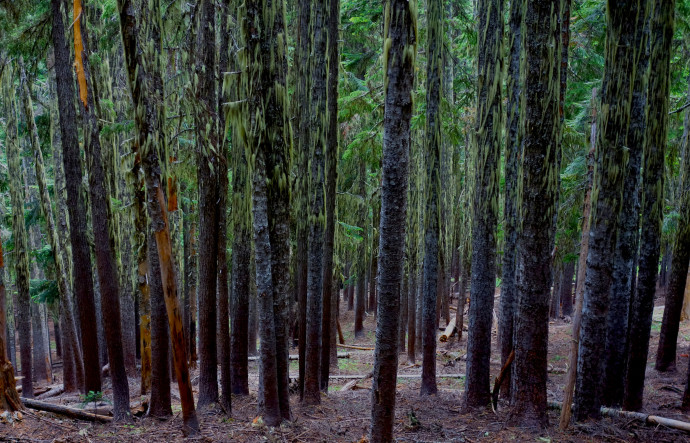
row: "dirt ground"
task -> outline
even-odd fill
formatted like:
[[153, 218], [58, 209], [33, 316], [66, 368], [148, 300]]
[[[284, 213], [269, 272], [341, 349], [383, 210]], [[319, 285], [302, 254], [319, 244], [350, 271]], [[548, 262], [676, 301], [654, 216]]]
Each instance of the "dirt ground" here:
[[[605, 418], [598, 422], [577, 424], [564, 433], [557, 430], [559, 410], [549, 410], [550, 426], [545, 432], [506, 427], [507, 407], [499, 403], [499, 411], [483, 410], [463, 415], [461, 408], [465, 366], [466, 330], [460, 343], [439, 344], [437, 358], [437, 373], [456, 375], [450, 378], [439, 378], [439, 395], [428, 397], [419, 397], [420, 380], [416, 378], [398, 378], [395, 436], [399, 442], [473, 442], [477, 441], [590, 442], [652, 441], [656, 443], [665, 442], [690, 441], [690, 434], [660, 426], [650, 426], [634, 420]], [[294, 420], [273, 430], [253, 421], [257, 415], [256, 389], [258, 377], [256, 363], [250, 362], [250, 397], [233, 397], [231, 418], [216, 410], [199, 411], [203, 441], [274, 442], [357, 442], [367, 438], [370, 416], [370, 381], [359, 382], [356, 390], [340, 391], [351, 379], [331, 379], [328, 395], [322, 395], [322, 405], [315, 407], [300, 406], [298, 394], [293, 394], [291, 401]], [[0, 441], [92, 442], [111, 441], [137, 442], [182, 441], [179, 395], [173, 382], [173, 419], [166, 421], [138, 417], [128, 424], [96, 424], [68, 419], [48, 413], [26, 409], [21, 420], [12, 424], [0, 423]], [[690, 320], [682, 323], [679, 338], [678, 371], [661, 375], [653, 369], [663, 307], [655, 309], [645, 392], [644, 412], [690, 422], [690, 417], [679, 410], [687, 373], [690, 338]], [[549, 373], [548, 395], [550, 401], [561, 401], [565, 370], [567, 366], [571, 329], [568, 319], [560, 319], [550, 324]], [[338, 368], [330, 372], [335, 375], [366, 375], [373, 369], [373, 352], [339, 348], [340, 352], [349, 352], [351, 358], [338, 360]], [[341, 318], [346, 344], [373, 347], [375, 323], [373, 316], [367, 316], [365, 323], [366, 337], [355, 341], [353, 337], [353, 313], [342, 310]], [[74, 407], [84, 407], [77, 395], [62, 394], [47, 401]], [[410, 365], [402, 354], [399, 369], [399, 375], [421, 374], [421, 367]], [[134, 407], [141, 402], [138, 379], [131, 378], [130, 383], [131, 402]], [[494, 350], [492, 360], [492, 380], [500, 370], [498, 354]], [[113, 396], [107, 381], [103, 392], [107, 398]], [[291, 361], [291, 375], [298, 372], [297, 361]], [[108, 409], [108, 403], [102, 403], [101, 408]], [[195, 389], [197, 378], [193, 370]]]

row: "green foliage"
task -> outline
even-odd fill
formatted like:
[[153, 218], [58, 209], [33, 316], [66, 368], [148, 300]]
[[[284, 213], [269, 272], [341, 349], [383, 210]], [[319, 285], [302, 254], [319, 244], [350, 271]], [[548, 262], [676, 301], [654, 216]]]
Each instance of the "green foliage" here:
[[30, 295], [32, 300], [36, 303], [45, 303], [51, 305], [59, 302], [59, 292], [57, 282], [54, 280], [30, 280]]

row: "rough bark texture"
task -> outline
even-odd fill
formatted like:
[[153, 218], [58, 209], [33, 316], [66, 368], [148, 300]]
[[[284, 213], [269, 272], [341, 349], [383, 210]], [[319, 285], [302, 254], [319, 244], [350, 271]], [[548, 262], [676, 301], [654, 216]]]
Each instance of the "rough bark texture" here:
[[33, 398], [31, 333], [31, 303], [29, 291], [30, 273], [29, 269], [28, 244], [24, 215], [25, 192], [20, 158], [19, 143], [17, 128], [17, 111], [14, 88], [12, 81], [14, 69], [10, 66], [3, 80], [3, 93], [7, 118], [6, 133], [6, 154], [10, 184], [10, 197], [12, 208], [12, 229], [14, 240], [15, 269], [17, 297], [16, 296], [17, 310], [16, 319], [17, 323], [16, 327], [19, 336], [22, 389], [26, 398]]
[[[370, 442], [392, 442], [395, 416], [396, 379], [398, 362], [398, 330], [400, 289], [402, 285], [407, 202], [408, 166], [410, 143], [410, 122], [412, 111], [412, 93], [417, 40], [416, 7], [414, 3], [401, 0], [389, 0], [386, 4], [384, 39], [388, 42], [384, 48], [385, 98], [380, 232], [378, 316], [372, 390], [372, 416]], [[441, 7], [441, 1], [435, 1], [437, 10]]]
[[[522, 26], [523, 11], [521, 2], [511, 0], [509, 16], [509, 36], [510, 48], [507, 72], [507, 110], [505, 160], [505, 190], [504, 229], [505, 245], [503, 254], [501, 292], [499, 310], [499, 331], [498, 338], [501, 354], [501, 365], [504, 366], [513, 349], [514, 318], [515, 314], [517, 297], [516, 279], [517, 217], [518, 204], [517, 195], [520, 143], [519, 125], [520, 111], [520, 70], [522, 39]], [[501, 389], [501, 393], [504, 398], [510, 399], [512, 371], [507, 371]]]
[[569, 261], [564, 264], [563, 278], [560, 286], [561, 292], [560, 296], [562, 313], [563, 316], [572, 316], [573, 312], [573, 279], [575, 271], [575, 261]]
[[61, 137], [63, 150], [63, 161], [68, 201], [72, 203], [67, 205], [69, 217], [70, 239], [71, 244], [75, 301], [79, 312], [79, 326], [82, 349], [88, 349], [89, 353], [84, 353], [84, 392], [101, 391], [101, 368], [99, 362], [99, 349], [95, 323], [96, 315], [90, 253], [86, 235], [86, 204], [81, 193], [82, 169], [78, 140], [78, 134], [74, 101], [75, 94], [71, 60], [65, 38], [65, 31], [60, 0], [51, 0], [52, 31], [51, 36], [54, 50]]
[[574, 410], [575, 418], [579, 421], [600, 415], [602, 385], [601, 380], [604, 375], [604, 350], [606, 339], [606, 323], [601, 320], [607, 317], [615, 244], [627, 160], [627, 127], [630, 117], [633, 82], [637, 61], [644, 48], [639, 37], [644, 29], [640, 24], [647, 12], [647, 0], [613, 0], [608, 3], [608, 19], [605, 55], [604, 78], [602, 84], [600, 122], [595, 154], [596, 162], [592, 200], [592, 211], [579, 344], [576, 390]]
[[146, 15], [150, 20], [143, 21], [141, 33], [152, 43], [142, 48], [133, 5], [130, 0], [119, 0], [118, 4], [120, 12], [120, 25], [123, 38], [125, 59], [129, 84], [137, 111], [136, 125], [138, 142], [146, 179], [146, 189], [148, 197], [148, 212], [161, 268], [161, 279], [168, 318], [175, 370], [181, 399], [184, 435], [189, 436], [198, 435], [200, 431], [195, 409], [185, 349], [185, 342], [181, 316], [181, 311], [177, 297], [177, 284], [172, 256], [172, 246], [161, 172], [161, 151], [165, 152], [165, 139], [163, 129], [165, 118], [165, 110], [162, 105], [164, 96], [162, 74], [162, 61], [159, 56], [161, 49], [161, 22], [159, 0], [149, 0], [148, 7], [152, 13]]
[[328, 76], [327, 83], [328, 116], [328, 125], [326, 133], [326, 151], [325, 158], [326, 222], [324, 243], [323, 288], [322, 345], [320, 363], [320, 387], [322, 391], [328, 391], [328, 384], [331, 356], [334, 350], [331, 345], [332, 332], [336, 320], [333, 307], [337, 304], [338, 289], [335, 283], [334, 268], [335, 220], [337, 173], [337, 161], [339, 157], [338, 104], [338, 81], [340, 60], [338, 50], [340, 15], [340, 2], [336, 0], [329, 0], [328, 7], [327, 26], [328, 30], [327, 49]]
[[503, 111], [501, 91], [503, 63], [502, 54], [504, 0], [481, 0], [476, 7], [481, 11], [478, 26], [478, 102], [476, 118], [476, 176], [474, 186], [472, 234], [472, 265], [467, 353], [466, 403], [468, 407], [488, 406], [490, 399], [490, 357], [492, 314], [494, 305], [496, 238], [498, 204], [500, 143]]
[[[630, 123], [627, 129], [627, 147], [629, 158], [624, 180], [622, 201], [626, 203], [622, 205], [619, 217], [607, 320], [606, 344], [604, 353], [605, 363], [604, 386], [602, 394], [602, 403], [607, 406], [620, 406], [623, 400], [625, 378], [620, 375], [625, 373], [627, 358], [627, 344], [628, 316], [637, 274], [635, 259], [637, 254], [639, 242], [639, 221], [640, 211], [639, 198], [640, 170], [647, 118], [646, 114], [648, 66], [649, 59], [646, 51], [642, 51], [639, 57], [633, 78]], [[639, 44], [646, 48], [648, 36], [646, 32], [636, 34], [636, 38], [642, 39]], [[638, 21], [638, 25], [647, 27], [646, 23]]]
[[559, 0], [544, 1], [528, 0], [526, 4], [524, 49], [525, 65], [524, 95], [525, 99], [525, 127], [518, 199], [521, 204], [519, 215], [521, 226], [518, 232], [517, 265], [517, 308], [515, 318], [514, 404], [509, 421], [525, 426], [545, 428], [548, 424], [547, 411], [547, 367], [549, 296], [551, 280], [551, 243], [554, 233], [544, 226], [554, 227], [552, 221], [556, 208], [557, 195], [558, 120], [558, 91], [560, 86], [557, 74], [560, 67], [559, 58], [554, 56], [553, 50], [560, 35], [559, 20]]
[[359, 162], [358, 191], [361, 198], [358, 210], [358, 223], [362, 229], [362, 240], [357, 249], [357, 259], [355, 262], [356, 273], [357, 279], [354, 298], [354, 307], [355, 313], [354, 330], [355, 338], [361, 338], [364, 334], [364, 329], [363, 324], [365, 315], [366, 301], [366, 280], [367, 266], [368, 222], [368, 212], [369, 210], [366, 186], [367, 169], [366, 160], [360, 157]]
[[[690, 157], [688, 149], [690, 148], [690, 110], [685, 110], [684, 127], [681, 143], [681, 152], [686, 153], [682, 157], [682, 162], [680, 170], [680, 195], [679, 210], [680, 218], [672, 250], [673, 258], [671, 262], [665, 298], [665, 305], [659, 340], [655, 369], [658, 371], [663, 372], [675, 369], [676, 365], [677, 340], [688, 270], [690, 262]], [[690, 77], [688, 77], [688, 96], [690, 98]], [[662, 262], [662, 267], [664, 261], [670, 253], [666, 253]]]
[[665, 154], [668, 134], [671, 48], [674, 30], [675, 0], [655, 0], [650, 24], [650, 66], [654, 66], [654, 75], [650, 75], [647, 136], [644, 148], [641, 233], [639, 259], [639, 276], [635, 293], [630, 308], [631, 315], [628, 333], [628, 359], [623, 407], [627, 410], [636, 411], [642, 409], [645, 374], [646, 370], [657, 276], [659, 264], [660, 244], [664, 200], [663, 195], [664, 184]]
[[[100, 126], [96, 114], [96, 104], [97, 100], [89, 58], [90, 51], [84, 29], [84, 15], [78, 0], [75, 3], [74, 19], [75, 51], [77, 59], [82, 58], [82, 71], [78, 78], [81, 98], [78, 103], [85, 126], [85, 147], [88, 175], [88, 186], [90, 194], [91, 223], [94, 237], [94, 248], [101, 299], [101, 308], [113, 389], [113, 413], [115, 421], [126, 420], [129, 416], [129, 389], [122, 346], [121, 318], [119, 292], [119, 279], [110, 232], [111, 214], [108, 204], [110, 197], [105, 180], [105, 171], [103, 163], [100, 136]], [[81, 38], [82, 44], [77, 43]]]
[[152, 363], [151, 372], [151, 394], [148, 415], [157, 418], [164, 418], [172, 415], [170, 385], [170, 368], [169, 362], [170, 358], [169, 343], [168, 320], [160, 275], [160, 265], [154, 239], [151, 235], [147, 242], [149, 270], [151, 314], [151, 359]]

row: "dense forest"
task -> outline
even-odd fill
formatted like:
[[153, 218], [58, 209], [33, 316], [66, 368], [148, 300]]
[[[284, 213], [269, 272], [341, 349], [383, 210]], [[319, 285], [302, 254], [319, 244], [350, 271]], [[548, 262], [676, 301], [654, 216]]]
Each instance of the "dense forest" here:
[[0, 440], [159, 441], [201, 437], [221, 441], [535, 441], [681, 440], [690, 432], [690, 171], [690, 2], [685, 0], [383, 0], [191, 0], [0, 0]]

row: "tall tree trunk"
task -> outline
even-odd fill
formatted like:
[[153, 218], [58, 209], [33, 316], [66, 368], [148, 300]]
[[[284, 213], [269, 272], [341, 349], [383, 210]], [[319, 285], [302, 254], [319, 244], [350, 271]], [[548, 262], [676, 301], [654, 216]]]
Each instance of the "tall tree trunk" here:
[[25, 191], [23, 184], [23, 176], [20, 161], [20, 152], [17, 128], [17, 113], [14, 88], [12, 80], [15, 71], [12, 65], [8, 65], [3, 81], [2, 86], [5, 105], [5, 114], [7, 119], [5, 144], [8, 169], [8, 176], [10, 180], [10, 194], [12, 209], [12, 231], [14, 239], [14, 255], [17, 295], [17, 323], [16, 327], [19, 337], [23, 396], [27, 398], [33, 398], [32, 363], [31, 336], [31, 321], [29, 285], [30, 278], [29, 269], [28, 244], [24, 216]]
[[160, 265], [154, 237], [149, 233], [150, 237], [147, 242], [149, 270], [151, 315], [151, 359], [152, 363], [151, 372], [151, 394], [148, 415], [157, 418], [164, 418], [172, 415], [170, 386], [169, 349], [168, 314], [167, 316], [160, 273]]
[[[400, 301], [400, 289], [402, 285], [408, 184], [408, 167], [410, 151], [410, 121], [412, 113], [412, 94], [416, 49], [416, 6], [414, 2], [389, 0], [385, 7], [386, 11], [384, 37], [388, 43], [384, 48], [385, 100], [383, 146], [380, 227], [379, 278], [379, 291], [377, 333], [372, 391], [372, 416], [370, 438], [372, 443], [393, 441], [393, 431], [395, 416], [396, 384], [398, 360], [398, 328]], [[436, 14], [430, 15], [438, 21], [433, 42], [441, 42], [441, 1], [434, 1], [429, 5]]]
[[476, 177], [474, 187], [472, 235], [472, 271], [467, 352], [466, 402], [468, 407], [487, 406], [490, 398], [490, 358], [492, 315], [494, 305], [496, 238], [498, 200], [500, 141], [502, 126], [502, 105], [501, 92], [502, 76], [503, 0], [480, 0], [476, 10], [481, 11], [478, 26], [478, 102], [476, 120]]
[[[619, 407], [623, 400], [625, 377], [620, 376], [626, 372], [627, 349], [628, 316], [637, 273], [635, 260], [639, 244], [639, 233], [640, 211], [639, 199], [640, 169], [647, 122], [646, 108], [647, 104], [647, 86], [649, 57], [643, 49], [636, 64], [632, 88], [632, 99], [630, 121], [627, 131], [627, 147], [629, 158], [625, 174], [622, 199], [625, 203], [621, 208], [618, 225], [607, 320], [606, 345], [604, 352], [605, 365], [604, 384], [602, 395], [602, 403], [608, 406]], [[644, 22], [645, 31], [641, 36], [643, 48], [648, 45], [648, 25]]]
[[431, 395], [437, 393], [436, 378], [436, 309], [438, 274], [439, 234], [440, 229], [439, 210], [441, 194], [440, 172], [441, 136], [441, 117], [440, 100], [442, 87], [444, 20], [444, 10], [442, 2], [437, 0], [430, 0], [428, 15], [429, 34], [427, 49], [428, 56], [426, 90], [427, 111], [426, 116], [426, 179], [425, 186], [427, 194], [425, 209], [426, 215], [424, 229], [423, 288], [422, 303], [422, 380], [420, 390], [421, 395]]
[[101, 305], [114, 397], [113, 415], [116, 421], [124, 420], [129, 417], [129, 385], [124, 364], [119, 293], [119, 281], [109, 226], [111, 215], [108, 204], [110, 198], [105, 181], [105, 173], [102, 158], [100, 139], [100, 127], [96, 114], [97, 100], [94, 87], [92, 72], [90, 68], [88, 40], [82, 30], [84, 26], [84, 16], [81, 1], [76, 0], [74, 12], [74, 29], [75, 55], [80, 99], [78, 103], [85, 125], [85, 148], [87, 163], [91, 209], [91, 216], [94, 239], [95, 254], [101, 299]]
[[649, 343], [659, 262], [661, 229], [663, 220], [665, 156], [668, 132], [668, 112], [669, 108], [671, 47], [674, 31], [675, 0], [654, 0], [650, 29], [650, 66], [654, 66], [654, 72], [649, 81], [648, 126], [644, 154], [641, 233], [639, 263], [639, 277], [636, 289], [630, 308], [631, 314], [628, 339], [629, 347], [625, 389], [623, 405], [626, 410], [638, 410], [642, 408], [645, 375], [649, 348]]
[[73, 282], [79, 282], [73, 285], [75, 300], [79, 314], [78, 328], [81, 334], [81, 347], [90, 351], [83, 354], [84, 368], [84, 392], [101, 391], [101, 368], [99, 362], [99, 348], [96, 330], [96, 315], [90, 253], [86, 235], [86, 204], [81, 193], [82, 169], [78, 140], [78, 133], [74, 100], [75, 95], [71, 61], [65, 38], [65, 31], [60, 0], [51, 0], [52, 32], [51, 36], [55, 55], [55, 64], [64, 171], [68, 200], [72, 203], [67, 205], [69, 217], [70, 241], [72, 250]]
[[328, 4], [327, 21], [327, 54], [328, 68], [327, 89], [328, 111], [328, 125], [326, 136], [325, 172], [326, 172], [325, 184], [326, 196], [326, 226], [324, 244], [323, 285], [322, 347], [320, 364], [321, 370], [321, 376], [320, 387], [322, 391], [328, 391], [328, 385], [331, 356], [333, 348], [331, 343], [336, 319], [334, 307], [337, 303], [337, 299], [339, 291], [335, 283], [334, 270], [334, 258], [337, 172], [337, 163], [339, 155], [338, 106], [338, 84], [340, 59], [338, 49], [339, 40], [340, 4], [339, 0], [330, 0]]
[[600, 413], [602, 386], [600, 382], [604, 374], [603, 360], [606, 337], [606, 324], [601, 320], [607, 316], [616, 235], [624, 181], [624, 171], [627, 164], [627, 127], [631, 113], [631, 101], [627, 98], [632, 94], [634, 74], [640, 56], [645, 50], [642, 40], [644, 22], [648, 9], [647, 0], [632, 2], [615, 0], [608, 3], [608, 17], [604, 75], [601, 98], [600, 129], [598, 135], [595, 154], [597, 165], [595, 170], [590, 237], [587, 261], [579, 345], [574, 413], [576, 420], [580, 421], [590, 417], [598, 417]]
[[[681, 143], [683, 153], [680, 171], [680, 195], [679, 210], [680, 218], [672, 249], [673, 259], [670, 264], [668, 283], [665, 298], [665, 305], [658, 346], [655, 369], [661, 372], [665, 372], [676, 368], [676, 355], [679, 327], [690, 258], [690, 154], [688, 150], [690, 143], [690, 110], [686, 109], [684, 119], [684, 128]], [[688, 76], [688, 99], [690, 99], [690, 76]], [[670, 253], [668, 251], [662, 260], [662, 267]]]
[[354, 299], [355, 320], [354, 325], [354, 330], [355, 338], [361, 338], [364, 334], [364, 327], [363, 325], [365, 316], [366, 294], [367, 253], [366, 255], [368, 240], [368, 216], [369, 210], [366, 186], [367, 167], [365, 158], [359, 158], [358, 191], [361, 198], [359, 203], [358, 214], [359, 224], [361, 229], [362, 239], [357, 249], [358, 255], [356, 266], [357, 280]]
[[151, 44], [142, 45], [131, 0], [118, 0], [120, 15], [120, 25], [123, 41], [128, 80], [136, 109], [137, 142], [141, 149], [140, 153], [145, 173], [148, 202], [148, 211], [159, 260], [162, 286], [168, 318], [175, 370], [181, 400], [183, 420], [183, 432], [185, 436], [199, 435], [200, 431], [195, 409], [185, 349], [185, 341], [179, 303], [177, 297], [177, 283], [172, 255], [172, 245], [162, 178], [160, 174], [161, 152], [165, 153], [166, 140], [163, 129], [165, 118], [165, 110], [163, 106], [164, 88], [162, 76], [160, 0], [148, 0], [149, 18], [141, 23], [143, 34]]
[[569, 261], [564, 264], [563, 276], [560, 288], [561, 290], [560, 296], [563, 316], [572, 316], [573, 312], [573, 279], [575, 271], [575, 261]]
[[[547, 367], [549, 296], [551, 280], [551, 242], [554, 235], [553, 217], [555, 213], [558, 190], [557, 172], [558, 122], [558, 102], [560, 82], [557, 74], [560, 66], [559, 59], [554, 56], [553, 50], [560, 35], [559, 20], [559, 0], [544, 1], [528, 0], [525, 5], [524, 17], [525, 23], [524, 55], [526, 68], [524, 80], [525, 114], [525, 127], [518, 199], [522, 203], [518, 216], [522, 222], [518, 232], [517, 265], [517, 308], [515, 317], [514, 406], [509, 420], [524, 426], [545, 428], [548, 424], [547, 412]], [[552, 230], [543, 229], [548, 225]]]

